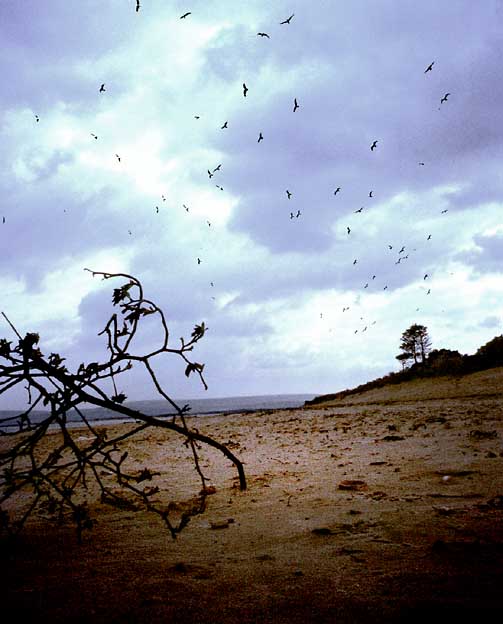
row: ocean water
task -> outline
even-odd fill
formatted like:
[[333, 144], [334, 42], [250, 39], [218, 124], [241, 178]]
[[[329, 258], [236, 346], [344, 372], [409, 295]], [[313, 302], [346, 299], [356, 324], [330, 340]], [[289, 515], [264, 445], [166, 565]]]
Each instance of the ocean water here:
[[[278, 395], [264, 395], [193, 399], [175, 399], [180, 408], [186, 404], [190, 406], [190, 410], [186, 415], [193, 416], [227, 414], [256, 411], [270, 409], [293, 408], [302, 406], [306, 400], [311, 400], [316, 394], [282, 394]], [[162, 414], [173, 414], [177, 412], [165, 401], [153, 400], [135, 401], [125, 403], [126, 407], [154, 416]], [[123, 421], [128, 419], [122, 415], [107, 409], [100, 408], [82, 409], [87, 419], [93, 422], [101, 421], [106, 422], [116, 420]], [[5, 410], [0, 410], [0, 431], [16, 425], [17, 418], [13, 420], [5, 420], [18, 416], [21, 411]], [[33, 410], [31, 417], [33, 423], [46, 418], [47, 412]], [[80, 422], [80, 416], [75, 412], [69, 412], [68, 417], [68, 422]]]

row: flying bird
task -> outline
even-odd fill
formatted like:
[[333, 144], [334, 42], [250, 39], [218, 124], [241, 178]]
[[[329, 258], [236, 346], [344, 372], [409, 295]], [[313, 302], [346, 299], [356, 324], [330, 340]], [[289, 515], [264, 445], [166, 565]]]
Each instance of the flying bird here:
[[185, 208], [186, 212], [189, 212], [189, 207], [187, 207], [184, 203], [183, 206]]
[[187, 12], [181, 16], [180, 15], [180, 19], [184, 19], [190, 15], [191, 15], [191, 12]]
[[279, 23], [281, 24], [279, 25], [290, 24], [291, 19], [295, 16], [294, 15], [293, 13], [290, 17]]
[[357, 260], [356, 258], [353, 262], [353, 265], [356, 265], [357, 264]]
[[369, 284], [367, 282], [364, 287], [364, 289], [368, 288]]
[[243, 83], [243, 96], [246, 97], [247, 95], [248, 90], [249, 90], [246, 85], [247, 84]]
[[162, 200], [165, 201], [166, 201], [166, 199], [164, 195], [162, 195]]
[[116, 157], [119, 163], [121, 162], [121, 159], [119, 155], [117, 154], [115, 154]]
[[447, 213], [448, 211], [448, 209], [445, 209], [441, 211], [441, 214]]
[[354, 213], [361, 213], [364, 207], [362, 207], [359, 209], [354, 211]]
[[388, 288], [387, 284], [383, 289], [383, 290], [387, 290]]
[[424, 166], [426, 164], [424, 162], [420, 162], [418, 163], [420, 166]]
[[256, 142], [261, 142], [259, 141], [263, 140], [263, 136], [261, 132], [260, 131], [258, 141]]
[[199, 118], [200, 120], [200, 116], [196, 115], [193, 117], [198, 120]]
[[429, 295], [431, 293], [431, 289], [428, 289], [427, 293], [425, 294]]
[[374, 141], [371, 146], [370, 148], [372, 152], [377, 146], [378, 141], [376, 140], [374, 140]]
[[158, 206], [154, 207], [156, 208], [156, 212], [158, 215], [159, 211], [159, 207]]
[[434, 61], [426, 68], [427, 69], [423, 72], [426, 73], [430, 71], [432, 71], [433, 65], [434, 65]]
[[211, 227], [211, 222], [207, 221], [208, 228], [209, 227]]
[[430, 233], [427, 238], [427, 240], [431, 240], [432, 235]]
[[136, 12], [138, 13], [140, 9], [141, 6], [139, 0], [136, 0]]
[[2, 221], [3, 224], [5, 224], [6, 220], [5, 216], [3, 216]]
[[294, 217], [294, 216], [293, 212], [290, 212], [290, 219], [293, 219]]
[[451, 93], [447, 93], [441, 98], [440, 103], [442, 104], [443, 102], [447, 102], [448, 97], [450, 94]]
[[423, 278], [423, 280], [425, 280], [429, 277], [428, 274], [425, 274]]
[[392, 245], [388, 244], [389, 249], [392, 250], [393, 249]]
[[341, 191], [341, 187], [336, 187], [338, 188], [334, 191], [334, 195], [338, 195], [336, 194], [338, 193]]
[[207, 172], [209, 176], [210, 180], [213, 176], [213, 174], [208, 168]]
[[96, 140], [98, 139], [97, 135], [93, 134], [94, 133], [90, 133], [92, 137]]
[[215, 186], [222, 191], [225, 189], [221, 186], [217, 185], [216, 185]]
[[197, 260], [197, 264], [200, 265], [201, 264], [201, 260], [198, 256]]
[[105, 83], [102, 83], [100, 87], [99, 92], [104, 92], [106, 91], [105, 87]]
[[405, 250], [405, 246], [402, 246], [402, 247], [398, 253], [400, 254], [404, 252]]
[[296, 98], [294, 98], [294, 105], [293, 112], [297, 112], [296, 111], [299, 107], [298, 103]]
[[270, 37], [267, 33], [263, 32], [259, 32], [258, 34], [257, 32], [257, 36], [263, 37], [270, 38]]
[[299, 218], [301, 216], [301, 212], [302, 211], [298, 210], [296, 216], [295, 214], [296, 218]]
[[225, 129], [228, 128], [228, 122], [226, 121], [221, 127], [221, 129]]
[[287, 188], [286, 192], [288, 199], [290, 199], [292, 195], [292, 194]]
[[214, 167], [213, 172], [219, 171], [220, 170], [222, 165], [220, 164], [215, 168]]
[[369, 198], [372, 198], [373, 197], [373, 193], [372, 189], [369, 193]]
[[350, 227], [348, 225], [347, 227], [347, 234], [349, 235], [351, 231]]
[[37, 124], [40, 120], [39, 116], [35, 114], [35, 117]]

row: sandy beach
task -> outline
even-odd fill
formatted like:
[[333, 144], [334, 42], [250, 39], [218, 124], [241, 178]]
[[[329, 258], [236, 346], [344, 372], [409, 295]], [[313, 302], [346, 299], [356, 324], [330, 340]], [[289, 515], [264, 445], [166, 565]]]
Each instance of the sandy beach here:
[[[227, 622], [254, 623], [424, 621], [426, 617], [476, 615], [482, 620], [503, 614], [503, 369], [494, 369], [462, 378], [423, 380], [380, 389], [307, 408], [190, 419], [199, 431], [227, 444], [244, 463], [249, 489], [240, 492], [233, 464], [213, 450], [201, 448], [202, 466], [215, 490], [203, 515], [194, 518], [175, 541], [155, 515], [102, 505], [90, 492], [90, 508], [97, 523], [79, 546], [72, 526], [55, 527], [36, 516], [14, 542], [2, 540], [2, 588], [4, 621], [53, 622]], [[161, 474], [153, 480], [162, 486], [165, 501], [180, 502], [196, 494], [201, 486], [182, 440], [171, 432], [147, 430], [127, 444], [128, 462], [139, 469], [147, 466]], [[117, 431], [130, 425], [109, 425]]]

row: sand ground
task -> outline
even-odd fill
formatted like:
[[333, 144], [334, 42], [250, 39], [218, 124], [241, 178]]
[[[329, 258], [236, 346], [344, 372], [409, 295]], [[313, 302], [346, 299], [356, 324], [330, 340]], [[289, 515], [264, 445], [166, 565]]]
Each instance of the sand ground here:
[[[116, 509], [91, 500], [92, 512], [98, 523], [79, 546], [72, 527], [55, 527], [36, 517], [16, 542], [2, 541], [2, 612], [10, 617], [3, 621], [52, 622], [212, 622], [269, 623], [423, 621], [427, 617], [476, 615], [484, 621], [503, 613], [503, 368], [458, 379], [433, 380], [385, 388], [307, 409], [269, 411], [252, 414], [197, 418], [198, 429], [229, 445], [245, 463], [249, 489], [243, 493], [236, 488], [236, 472], [230, 462], [212, 451], [201, 450], [205, 472], [216, 489], [204, 514], [193, 519], [175, 542], [155, 515]], [[168, 432], [144, 431], [128, 447], [131, 462], [140, 468], [148, 465], [162, 474], [156, 478], [168, 492], [168, 500], [183, 500], [201, 488], [181, 440]], [[347, 480], [363, 481], [355, 490], [341, 488]]]

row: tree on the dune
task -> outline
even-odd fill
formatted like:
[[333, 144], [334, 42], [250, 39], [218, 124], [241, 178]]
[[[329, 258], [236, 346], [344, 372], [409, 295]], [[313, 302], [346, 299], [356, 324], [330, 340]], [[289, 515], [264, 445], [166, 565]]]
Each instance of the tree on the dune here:
[[[190, 358], [192, 351], [207, 329], [204, 322], [195, 326], [189, 339], [180, 338], [179, 347], [169, 346], [169, 332], [164, 313], [156, 304], [145, 298], [140, 281], [131, 275], [89, 271], [105, 279], [122, 278], [125, 282], [113, 291], [112, 303], [116, 308], [100, 334], [105, 337], [108, 354], [102, 362], [81, 363], [77, 370], [71, 371], [64, 364], [65, 359], [56, 353], [44, 354], [39, 346], [40, 336], [29, 332], [23, 338], [6, 315], [2, 313], [18, 340], [16, 345], [4, 338], [0, 338], [0, 395], [24, 387], [27, 393], [27, 407], [5, 417], [0, 414], [0, 530], [10, 534], [20, 531], [30, 517], [39, 512], [55, 522], [69, 519], [74, 522], [80, 539], [84, 530], [92, 527], [94, 522], [88, 503], [99, 501], [122, 509], [147, 510], [159, 515], [174, 537], [188, 524], [190, 518], [205, 511], [207, 495], [214, 492], [202, 470], [198, 451], [205, 445], [216, 448], [237, 467], [240, 489], [246, 489], [246, 481], [242, 462], [223, 444], [191, 427], [186, 417], [189, 406], [179, 407], [164, 390], [154, 370], [152, 360], [169, 353], [182, 359], [187, 378], [194, 373], [207, 388], [203, 373], [204, 365]], [[191, 498], [181, 503], [166, 499], [165, 478], [135, 461], [123, 447], [146, 430], [168, 430], [180, 435], [191, 456], [201, 487]], [[125, 394], [117, 388], [123, 375], [134, 367], [143, 367], [160, 397], [166, 404], [166, 414], [152, 416], [127, 406]], [[91, 421], [82, 407], [100, 407], [130, 419], [130, 425], [119, 434], [113, 435]], [[134, 348], [136, 332], [147, 316], [158, 321], [159, 344], [148, 353], [138, 354]], [[70, 415], [86, 428], [86, 435], [69, 424]]]
[[431, 348], [431, 341], [429, 337], [427, 327], [418, 324], [414, 324], [404, 331], [401, 338], [400, 347], [401, 352], [396, 358], [401, 362], [404, 368], [407, 362], [420, 363], [424, 363]]

